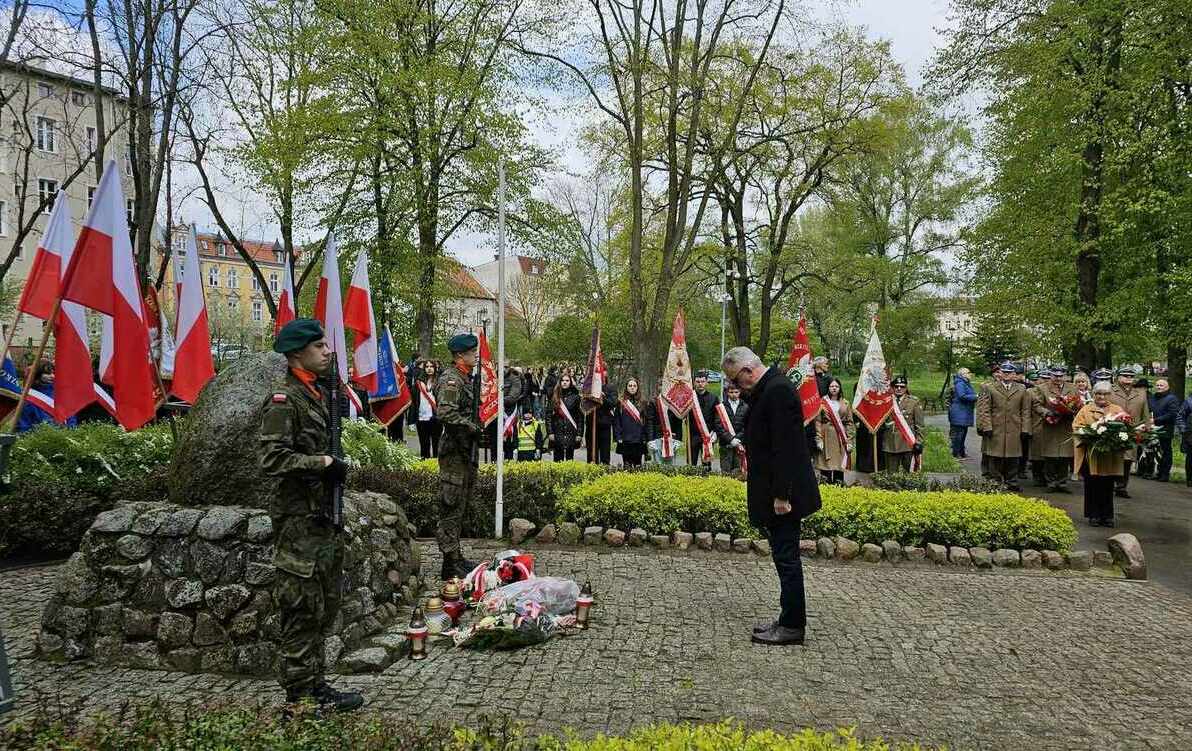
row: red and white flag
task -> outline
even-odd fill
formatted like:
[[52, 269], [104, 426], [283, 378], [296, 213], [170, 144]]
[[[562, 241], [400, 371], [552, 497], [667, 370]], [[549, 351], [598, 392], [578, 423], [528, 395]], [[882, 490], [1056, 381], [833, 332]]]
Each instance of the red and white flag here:
[[800, 398], [804, 425], [808, 424], [818, 416], [821, 406], [817, 383], [811, 362], [812, 356], [805, 318], [801, 310], [800, 315], [787, 363], [786, 375], [796, 385]]
[[378, 389], [378, 345], [377, 330], [371, 298], [367, 252], [362, 249], [357, 258], [344, 309], [344, 327], [354, 333], [354, 381], [367, 391], [372, 392]]
[[500, 409], [500, 398], [497, 387], [497, 375], [490, 348], [485, 331], [482, 329], [478, 334], [479, 344], [480, 382], [481, 393], [479, 418], [481, 425], [487, 427], [496, 417]]
[[[47, 411], [63, 422], [96, 399], [87, 332], [85, 310], [78, 303], [64, 301], [53, 323], [55, 343], [55, 368], [57, 376], [53, 409]], [[62, 281], [74, 251], [72, 220], [68, 198], [65, 191], [59, 191], [17, 308], [28, 315], [44, 320], [49, 317], [62, 291]], [[64, 381], [62, 373], [68, 374]]]
[[327, 341], [336, 358], [341, 381], [344, 385], [343, 391], [357, 412], [362, 411], [362, 405], [354, 390], [347, 386], [348, 367], [346, 338], [338, 261], [338, 250], [334, 235], [328, 235], [324, 253], [324, 263], [315, 301], [314, 316], [323, 325]]
[[283, 263], [283, 278], [277, 303], [274, 332], [276, 336], [283, 326], [296, 318], [296, 305], [290, 261], [287, 257]]
[[[891, 413], [892, 421], [904, 442], [909, 446], [914, 446], [917, 442], [913, 429], [908, 420], [895, 399], [893, 402], [893, 408]], [[922, 466], [922, 454], [912, 454], [911, 472], [916, 472], [920, 470]]]
[[876, 318], [872, 326], [871, 335], [864, 358], [853, 402], [854, 412], [871, 433], [876, 433], [895, 406], [895, 402], [886, 363], [876, 328]]
[[662, 397], [672, 412], [681, 418], [685, 417], [696, 402], [690, 359], [687, 354], [685, 338], [685, 323], [682, 311], [677, 310], [672, 329], [672, 337], [660, 387]]
[[581, 389], [581, 411], [587, 414], [598, 408], [603, 404], [604, 396], [604, 386], [608, 379], [608, 371], [601, 350], [601, 340], [599, 328], [595, 327], [592, 333], [590, 348], [587, 365], [587, 373]]
[[[63, 299], [75, 302], [107, 315], [110, 333], [109, 368], [114, 394], [116, 419], [127, 430], [139, 428], [153, 418], [156, 410], [154, 373], [150, 357], [149, 334], [126, 218], [126, 208], [116, 163], [108, 161], [63, 279]], [[73, 390], [93, 389], [90, 369], [73, 368], [55, 373], [58, 387]]]
[[184, 269], [179, 295], [177, 319], [177, 343], [172, 392], [182, 400], [193, 404], [206, 383], [212, 379], [215, 372], [211, 349], [208, 316], [205, 302], [197, 242], [196, 230], [193, 225], [188, 233], [185, 250]]

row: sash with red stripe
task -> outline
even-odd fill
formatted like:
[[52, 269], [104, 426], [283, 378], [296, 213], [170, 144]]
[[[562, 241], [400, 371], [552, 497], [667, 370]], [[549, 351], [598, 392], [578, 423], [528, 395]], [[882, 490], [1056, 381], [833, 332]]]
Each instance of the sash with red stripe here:
[[642, 418], [639, 411], [632, 401], [624, 399], [621, 402], [622, 409], [632, 417], [636, 421], [640, 424], [642, 423]]
[[[894, 402], [892, 414], [893, 421], [902, 438], [908, 445], [912, 446], [917, 442], [912, 428], [902, 411], [901, 411], [897, 398]], [[912, 471], [920, 471], [922, 464], [922, 454], [915, 454], [912, 459]]]
[[418, 384], [419, 391], [422, 399], [426, 400], [430, 404], [433, 411], [437, 411], [437, 401], [431, 391], [427, 386], [425, 381], [419, 379]]
[[852, 469], [852, 460], [846, 431], [840, 417], [829, 401], [826, 397], [821, 397], [821, 408], [823, 413], [827, 415], [833, 427], [836, 434], [844, 455], [843, 469]]
[[702, 409], [697, 402], [692, 411], [694, 415], [697, 429], [700, 434], [703, 443], [702, 450], [702, 461], [707, 462], [711, 462], [712, 458], [712, 440], [710, 431], [709, 431], [702, 413]]
[[[723, 403], [718, 403], [715, 408], [717, 415], [722, 427], [731, 438], [736, 438], [736, 433], [725, 407]], [[742, 472], [747, 474], [747, 461], [745, 449], [743, 445], [739, 445], [734, 448], [739, 456]]]
[[516, 411], [507, 417], [503, 429], [503, 437], [508, 438], [513, 436], [514, 432], [514, 427], [517, 421], [518, 415]]
[[556, 413], [567, 420], [575, 430], [579, 430], [578, 426], [562, 399], [560, 399], [556, 406]]
[[673, 438], [667, 413], [666, 407], [660, 395], [655, 401], [655, 405], [658, 415], [661, 433], [661, 453], [663, 458], [669, 459], [674, 457], [674, 453]]

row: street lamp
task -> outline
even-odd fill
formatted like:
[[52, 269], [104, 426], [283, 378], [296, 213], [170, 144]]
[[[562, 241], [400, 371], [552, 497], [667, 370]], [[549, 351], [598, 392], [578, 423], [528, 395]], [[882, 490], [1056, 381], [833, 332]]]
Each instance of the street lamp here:
[[722, 304], [721, 331], [721, 351], [720, 364], [717, 369], [722, 368], [725, 352], [726, 319], [727, 303], [733, 299], [729, 289], [730, 282], [740, 276], [735, 269], [726, 269], [725, 290], [721, 293], [720, 300]]

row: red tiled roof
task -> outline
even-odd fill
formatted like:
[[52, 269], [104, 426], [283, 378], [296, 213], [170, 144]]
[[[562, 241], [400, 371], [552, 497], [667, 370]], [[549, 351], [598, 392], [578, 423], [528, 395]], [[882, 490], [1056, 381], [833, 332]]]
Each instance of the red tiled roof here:
[[466, 297], [489, 300], [496, 299], [472, 275], [465, 266], [457, 266], [448, 276], [449, 282], [454, 286]]
[[[197, 233], [199, 256], [206, 258], [224, 258], [232, 260], [242, 260], [233, 245], [219, 234], [205, 233]], [[246, 239], [241, 239], [242, 245], [257, 262], [276, 263], [274, 254], [275, 248], [280, 249], [281, 245], [275, 241], [270, 242]], [[217, 251], [217, 241], [221, 241], [226, 245], [225, 256], [220, 256]], [[295, 255], [300, 257], [301, 253], [299, 248], [295, 248]]]
[[[517, 257], [522, 275], [538, 274], [542, 274], [547, 263], [545, 260], [519, 255]], [[536, 267], [537, 271], [533, 271], [534, 267]]]

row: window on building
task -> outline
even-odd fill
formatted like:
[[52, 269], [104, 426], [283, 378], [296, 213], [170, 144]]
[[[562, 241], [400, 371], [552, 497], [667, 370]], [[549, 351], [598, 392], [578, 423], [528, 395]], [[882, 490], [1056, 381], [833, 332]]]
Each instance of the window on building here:
[[219, 270], [217, 266], [212, 265], [209, 269], [208, 272], [209, 287], [219, 287]]
[[38, 83], [37, 88], [38, 96], [44, 98], [54, 96], [54, 87], [47, 83]]
[[98, 187], [95, 186], [88, 186], [87, 191], [87, 206], [89, 210], [93, 202], [95, 193]]
[[277, 272], [270, 272], [269, 284], [271, 292], [275, 293], [275, 294], [279, 292], [279, 280]]
[[17, 247], [16, 260], [20, 260], [24, 258], [24, 245], [22, 244]]
[[216, 244], [217, 255], [221, 257], [226, 257], [226, 244], [221, 241]]
[[177, 260], [176, 265], [176, 272], [175, 270], [176, 281], [180, 283], [185, 277], [185, 263]]
[[252, 320], [255, 322], [261, 322], [263, 319], [263, 305], [262, 301], [257, 300], [252, 303]]
[[83, 91], [71, 91], [71, 100], [73, 105], [80, 107], [86, 107], [89, 103], [89, 95]]
[[258, 279], [255, 274], [251, 276], [251, 281], [252, 289], [255, 293], [260, 291], [260, 284]]
[[238, 289], [238, 274], [236, 268], [229, 268], [227, 272], [227, 287], [231, 289]]
[[54, 201], [58, 191], [58, 185], [57, 181], [49, 179], [39, 179], [38, 182], [39, 195], [38, 193], [39, 201], [45, 206], [44, 213], [49, 214], [52, 209]]
[[87, 148], [89, 154], [96, 151], [98, 144], [97, 128], [88, 125], [86, 129]]
[[276, 263], [283, 263], [285, 259], [285, 250], [275, 250], [274, 253], [274, 258]]
[[36, 142], [38, 150], [52, 153], [56, 151], [56, 121], [50, 118], [40, 116], [36, 118]]
[[126, 199], [126, 213], [127, 223], [131, 226], [135, 224], [135, 205], [133, 199]]
[[238, 314], [239, 310], [239, 298], [236, 296], [231, 296], [228, 300], [228, 308], [230, 313], [234, 315]]
[[133, 147], [131, 141], [126, 147], [124, 156], [125, 172], [125, 176], [132, 176], [133, 172]]

